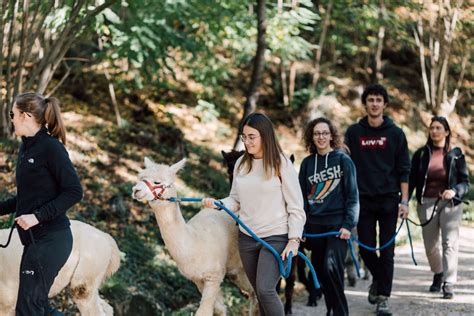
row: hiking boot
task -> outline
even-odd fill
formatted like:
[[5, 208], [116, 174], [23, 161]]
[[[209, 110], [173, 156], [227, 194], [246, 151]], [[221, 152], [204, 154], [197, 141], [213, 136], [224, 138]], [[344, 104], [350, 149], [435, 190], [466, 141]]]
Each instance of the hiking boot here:
[[433, 282], [429, 289], [430, 292], [438, 292], [441, 290], [443, 274], [442, 272], [440, 273], [438, 273], [434, 274], [433, 278]]
[[392, 313], [388, 304], [388, 297], [381, 295], [377, 297], [378, 298], [376, 310], [376, 315], [379, 316], [391, 316], [392, 314]]
[[310, 292], [306, 306], [318, 306], [318, 305], [317, 301], [322, 298], [322, 294], [320, 289], [311, 289]]
[[453, 299], [454, 294], [452, 285], [445, 282], [442, 287], [443, 293], [443, 299]]
[[376, 304], [378, 300], [377, 287], [377, 281], [373, 281], [369, 288], [368, 296], [368, 300], [370, 304]]

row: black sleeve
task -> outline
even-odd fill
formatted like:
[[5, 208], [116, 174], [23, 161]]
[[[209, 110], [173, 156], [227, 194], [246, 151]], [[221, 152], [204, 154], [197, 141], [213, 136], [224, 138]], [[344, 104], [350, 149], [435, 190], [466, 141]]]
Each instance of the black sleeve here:
[[357, 179], [355, 166], [351, 159], [347, 156], [343, 156], [341, 160], [342, 167], [343, 173], [345, 205], [345, 212], [344, 219], [342, 227], [350, 230], [357, 225], [358, 220], [359, 216], [359, 196], [357, 184]]
[[408, 200], [410, 200], [414, 190], [416, 189], [418, 181], [418, 174], [419, 170], [418, 169], [420, 165], [420, 159], [421, 151], [424, 149], [418, 149], [414, 154], [411, 161], [411, 166], [409, 180], [409, 185]]
[[469, 176], [467, 167], [464, 154], [463, 155], [461, 151], [461, 155], [456, 159], [456, 166], [457, 176], [456, 174], [457, 183], [453, 189], [454, 189], [458, 198], [461, 199], [465, 196], [469, 189]]
[[400, 178], [400, 182], [403, 183], [408, 183], [409, 181], [410, 169], [410, 162], [407, 142], [406, 137], [402, 130], [400, 130], [401, 134], [399, 142], [399, 146], [396, 155], [396, 168]]
[[353, 148], [352, 147], [350, 136], [351, 132], [351, 127], [349, 127], [346, 132], [344, 136], [344, 142], [347, 147], [348, 147], [349, 151], [349, 156], [351, 152], [352, 153]]
[[306, 167], [308, 159], [307, 158], [302, 161], [298, 177], [299, 177], [299, 181], [303, 197], [304, 205], [304, 209], [307, 214], [308, 214], [309, 208], [308, 202], [306, 197], [308, 193], [308, 189], [307, 184], [308, 183], [306, 175]]
[[56, 198], [42, 206], [36, 211], [34, 213], [39, 221], [40, 222], [48, 221], [53, 219], [60, 215], [65, 214], [67, 210], [82, 199], [83, 191], [78, 176], [66, 150], [62, 144], [57, 143], [57, 146], [51, 146], [48, 159], [48, 168], [55, 179], [60, 189], [60, 193]]
[[13, 213], [16, 211], [16, 203], [17, 201], [16, 196], [1, 202], [0, 203], [0, 215], [5, 215]]

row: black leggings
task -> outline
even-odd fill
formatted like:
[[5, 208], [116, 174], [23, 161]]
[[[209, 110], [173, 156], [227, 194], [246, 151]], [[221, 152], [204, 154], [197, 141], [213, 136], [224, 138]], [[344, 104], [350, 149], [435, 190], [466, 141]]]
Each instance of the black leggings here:
[[16, 308], [16, 316], [43, 316], [50, 315], [50, 308], [48, 300], [48, 294], [56, 276], [67, 260], [71, 252], [73, 240], [70, 228], [63, 230], [52, 232], [39, 239], [35, 240], [35, 244], [32, 243], [24, 247], [23, 253], [20, 266], [20, 279], [17, 303]]

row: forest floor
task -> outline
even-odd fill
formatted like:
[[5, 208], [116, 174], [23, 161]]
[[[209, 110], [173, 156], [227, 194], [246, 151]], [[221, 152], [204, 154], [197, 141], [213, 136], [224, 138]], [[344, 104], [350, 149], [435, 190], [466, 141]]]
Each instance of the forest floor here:
[[[458, 315], [474, 315], [474, 307], [474, 227], [461, 226], [460, 235], [458, 281], [455, 288], [455, 298], [451, 300], [442, 299], [442, 293], [431, 293], [427, 290], [431, 284], [433, 275], [430, 269], [425, 254], [422, 240], [414, 242], [415, 257], [418, 265], [413, 264], [409, 245], [396, 246], [395, 271], [392, 294], [389, 303], [394, 315], [428, 315], [432, 316], [443, 315], [453, 316]], [[367, 295], [371, 280], [358, 279], [356, 287], [346, 287], [345, 293], [348, 300], [350, 314], [356, 316], [375, 315], [375, 305], [370, 305], [367, 300]], [[298, 283], [293, 310], [293, 316], [326, 315], [326, 310], [324, 299], [319, 300], [317, 307], [306, 307], [307, 295], [302, 285]]]

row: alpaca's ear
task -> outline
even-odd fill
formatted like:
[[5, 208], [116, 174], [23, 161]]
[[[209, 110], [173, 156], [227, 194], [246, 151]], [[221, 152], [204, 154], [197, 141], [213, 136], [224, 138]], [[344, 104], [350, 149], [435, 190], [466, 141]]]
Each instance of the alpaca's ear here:
[[186, 159], [184, 157], [183, 159], [176, 163], [170, 166], [171, 171], [175, 174], [184, 167], [185, 163], [186, 163]]
[[228, 153], [222, 150], [221, 149], [221, 153], [225, 161], [226, 159], [227, 161]]
[[154, 164], [153, 160], [151, 158], [145, 157], [144, 159], [145, 169], [151, 168]]

